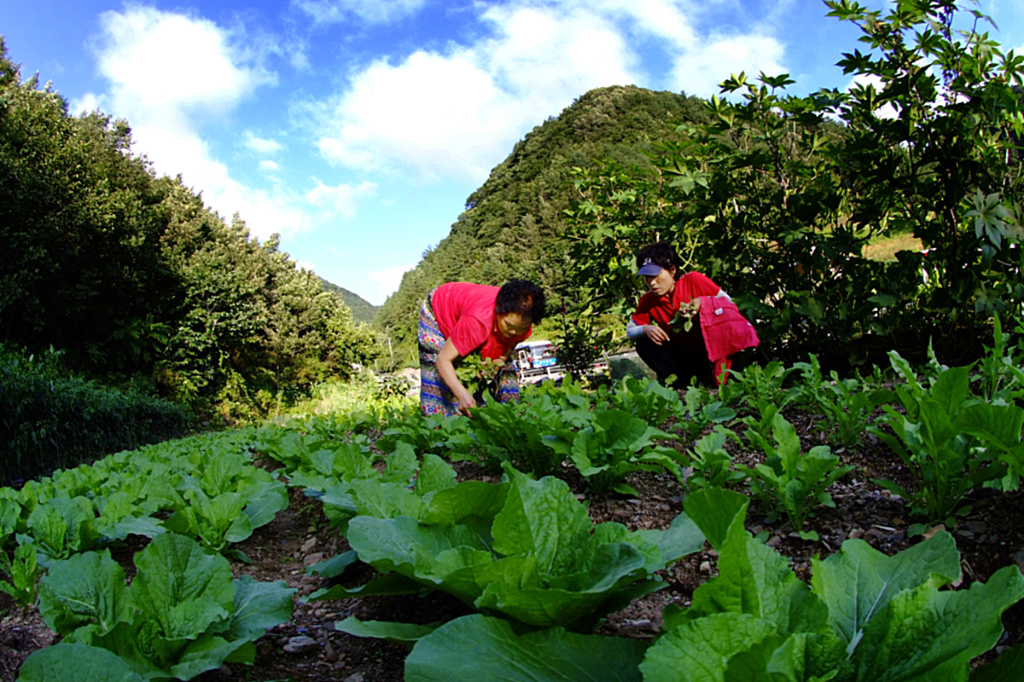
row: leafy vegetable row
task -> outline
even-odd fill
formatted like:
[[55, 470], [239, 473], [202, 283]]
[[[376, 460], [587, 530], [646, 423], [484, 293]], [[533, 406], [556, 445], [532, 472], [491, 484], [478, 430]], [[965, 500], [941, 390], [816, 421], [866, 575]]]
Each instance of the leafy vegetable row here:
[[[315, 568], [322, 576], [335, 576], [356, 559], [372, 564], [383, 576], [357, 589], [334, 587], [312, 595], [312, 599], [411, 593], [427, 588], [446, 590], [481, 612], [437, 627], [345, 620], [336, 627], [359, 636], [385, 637], [415, 643], [406, 663], [406, 680], [469, 679], [500, 667], [516, 680], [729, 680], [776, 673], [793, 680], [910, 680], [934, 669], [941, 679], [967, 680], [969, 661], [994, 646], [1002, 630], [1000, 614], [1024, 595], [1024, 581], [1015, 565], [998, 571], [989, 581], [959, 592], [939, 589], [960, 579], [960, 561], [951, 536], [943, 532], [890, 558], [857, 539], [845, 542], [841, 552], [816, 563], [810, 587], [796, 578], [782, 557], [744, 531], [747, 497], [711, 486], [690, 493], [684, 513], [664, 532], [631, 533], [617, 524], [591, 525], [584, 509], [562, 482], [550, 476], [536, 481], [506, 464], [506, 480], [496, 485], [475, 481], [454, 483], [454, 472], [435, 455], [426, 455], [419, 473], [411, 447], [383, 457], [384, 467], [349, 467], [356, 477], [331, 483], [323, 477], [325, 505], [337, 508], [331, 515], [345, 531], [353, 551]], [[665, 630], [653, 644], [585, 635], [602, 616], [659, 586], [657, 571], [702, 546], [705, 536], [719, 553], [719, 576], [697, 589], [690, 608], [665, 612]], [[1003, 664], [980, 669], [979, 681], [1012, 664], [1016, 651]], [[358, 448], [343, 448], [346, 458], [355, 459]]]
[[[840, 552], [814, 564], [811, 585], [798, 580], [783, 558], [744, 530], [747, 498], [721, 489], [696, 492], [687, 499], [687, 513], [719, 553], [719, 575], [698, 588], [689, 607], [666, 610], [663, 631], [652, 643], [565, 632], [561, 627], [517, 633], [508, 623], [483, 615], [466, 616], [447, 623], [418, 637], [406, 662], [406, 681], [415, 682], [486, 678], [488, 671], [503, 670], [506, 679], [527, 682], [550, 682], [574, 680], [643, 680], [647, 682], [773, 679], [782, 680], [885, 681], [932, 679], [981, 681], [1011, 678], [1024, 650], [1015, 649], [969, 676], [969, 661], [995, 645], [1002, 631], [1000, 614], [1024, 595], [1024, 579], [1015, 565], [999, 570], [986, 584], [976, 583], [968, 590], [952, 591], [939, 589], [960, 579], [959, 557], [951, 536], [943, 532], [889, 558], [860, 540], [846, 540]], [[392, 636], [387, 623], [362, 628], [345, 620], [340, 627], [363, 635]]]
[[[804, 526], [818, 504], [831, 505], [825, 488], [850, 471], [826, 445], [803, 451], [782, 409], [818, 414], [818, 427], [843, 448], [856, 448], [867, 433], [875, 434], [905, 461], [917, 485], [911, 489], [891, 481], [876, 481], [911, 502], [911, 512], [923, 522], [915, 530], [935, 522], [952, 523], [965, 495], [982, 485], [1007, 491], [1015, 489], [1024, 470], [1024, 445], [1020, 439], [1024, 410], [1016, 404], [1024, 394], [1024, 378], [1011, 355], [989, 356], [977, 367], [946, 367], [934, 362], [921, 377], [897, 353], [890, 354], [895, 379], [885, 380], [879, 371], [872, 379], [825, 377], [815, 357], [786, 369], [777, 363], [749, 367], [716, 393], [693, 387], [682, 396], [655, 383], [627, 378], [614, 387], [587, 392], [573, 385], [527, 393], [519, 404], [489, 404], [477, 409], [474, 418], [446, 419], [412, 413], [392, 420], [376, 444], [387, 452], [403, 441], [419, 452], [437, 453], [450, 460], [476, 459], [497, 470], [503, 462], [538, 476], [560, 472], [566, 462], [575, 467], [595, 492], [636, 493], [624, 480], [639, 470], [668, 471], [691, 489], [711, 485], [738, 486], [746, 482], [773, 515], [785, 517], [810, 540], [817, 536]], [[728, 444], [756, 453], [764, 462], [752, 467], [735, 465]]]
[[40, 611], [47, 625], [64, 639], [58, 644], [35, 652], [24, 662], [19, 679], [25, 682], [44, 682], [57, 679], [98, 680], [186, 680], [228, 662], [253, 663], [256, 651], [254, 643], [268, 628], [291, 619], [293, 591], [282, 582], [261, 583], [246, 575], [234, 580], [229, 562], [222, 556], [210, 553], [193, 540], [170, 532], [160, 535], [135, 556], [136, 574], [127, 586], [124, 571], [107, 552], [87, 552], [53, 563], [40, 583]]
[[[286, 484], [267, 471], [251, 465], [251, 429], [170, 442], [112, 455], [96, 463], [56, 472], [51, 478], [28, 482], [20, 491], [0, 487], [0, 569], [7, 565], [13, 582], [0, 581], [0, 587], [24, 604], [33, 603], [35, 578], [55, 561], [67, 559], [78, 553], [99, 549], [124, 540], [134, 534], [152, 538], [168, 531], [192, 537], [215, 552], [250, 537], [255, 528], [270, 522], [288, 503]], [[3, 550], [11, 539], [19, 544], [12, 561]]]

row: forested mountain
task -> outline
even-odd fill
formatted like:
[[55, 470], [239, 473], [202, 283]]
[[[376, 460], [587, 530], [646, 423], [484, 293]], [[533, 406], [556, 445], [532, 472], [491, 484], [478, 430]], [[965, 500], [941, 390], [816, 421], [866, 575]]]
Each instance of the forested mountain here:
[[198, 407], [266, 407], [329, 376], [349, 376], [354, 362], [365, 364], [377, 350], [370, 332], [355, 325], [340, 292], [327, 290], [319, 278], [301, 269], [279, 248], [276, 237], [262, 244], [250, 236], [243, 220], [236, 215], [229, 224], [204, 205], [199, 195], [176, 179], [156, 177], [146, 159], [132, 154], [129, 123], [96, 113], [77, 117], [69, 115], [65, 99], [33, 78], [22, 82], [18, 66], [10, 60], [0, 38], [0, 240], [5, 254], [0, 263], [0, 340], [34, 352], [53, 347], [64, 352], [68, 367], [111, 382], [153, 383], [165, 394]]
[[364, 299], [355, 293], [321, 278], [321, 280], [326, 290], [335, 292], [341, 295], [342, 299], [346, 305], [352, 312], [352, 317], [354, 321], [369, 324], [373, 322], [380, 306], [375, 306]]
[[447, 281], [468, 281], [498, 285], [512, 278], [529, 278], [541, 284], [553, 298], [551, 307], [559, 306], [557, 294], [566, 275], [566, 244], [558, 238], [565, 232], [565, 212], [573, 199], [573, 167], [586, 167], [596, 159], [610, 159], [624, 166], [654, 172], [648, 154], [655, 140], [673, 139], [678, 124], [707, 117], [701, 99], [669, 92], [654, 92], [633, 86], [598, 88], [583, 95], [559, 115], [532, 129], [491, 173], [485, 183], [467, 199], [466, 209], [452, 226], [450, 234], [426, 254], [416, 268], [404, 275], [400, 289], [383, 304], [375, 322], [407, 355], [414, 349], [419, 306], [428, 290]]

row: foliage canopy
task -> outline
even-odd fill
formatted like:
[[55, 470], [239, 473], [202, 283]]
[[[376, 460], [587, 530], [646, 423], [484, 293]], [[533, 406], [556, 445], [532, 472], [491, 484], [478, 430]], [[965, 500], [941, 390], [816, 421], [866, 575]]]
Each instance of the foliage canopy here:
[[165, 394], [197, 407], [222, 406], [226, 416], [251, 416], [265, 411], [291, 391], [301, 391], [328, 376], [350, 376], [354, 363], [366, 363], [377, 352], [372, 334], [355, 324], [340, 292], [304, 270], [279, 249], [276, 235], [260, 245], [237, 215], [228, 223], [205, 206], [200, 196], [177, 179], [156, 176], [146, 158], [132, 154], [129, 123], [96, 112], [71, 117], [65, 99], [33, 77], [23, 81], [0, 38], [0, 238], [6, 249], [0, 268], [0, 338], [36, 353], [51, 347], [64, 351], [69, 367], [114, 382], [134, 381], [159, 386]]
[[[884, 14], [845, 0], [826, 2], [832, 16], [859, 25], [866, 50], [847, 52], [837, 64], [856, 81], [850, 91], [824, 90], [802, 97], [785, 93], [792, 80], [788, 75], [735, 75], [720, 85], [728, 99], [713, 98], [706, 105], [706, 122], [680, 127], [680, 140], [660, 140], [655, 158], [656, 179], [612, 161], [575, 172], [581, 199], [572, 206], [568, 234], [577, 294], [591, 309], [629, 310], [637, 288], [630, 261], [639, 246], [661, 239], [673, 243], [692, 268], [699, 268], [726, 289], [758, 327], [762, 352], [800, 356], [811, 351], [861, 362], [874, 349], [924, 349], [930, 335], [945, 353], [977, 352], [978, 330], [991, 313], [1021, 313], [1021, 171], [1019, 142], [1024, 126], [1020, 95], [1023, 60], [977, 29], [987, 18], [975, 11], [967, 12], [968, 25], [952, 0], [898, 2]], [[925, 251], [900, 251], [892, 262], [875, 262], [861, 255], [870, 239], [911, 233], [923, 243]]]

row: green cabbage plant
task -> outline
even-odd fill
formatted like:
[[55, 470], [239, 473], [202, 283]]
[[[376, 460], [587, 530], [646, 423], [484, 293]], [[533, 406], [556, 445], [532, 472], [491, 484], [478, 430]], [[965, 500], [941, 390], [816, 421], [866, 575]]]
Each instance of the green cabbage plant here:
[[[655, 573], [704, 545], [703, 536], [685, 515], [678, 516], [669, 529], [630, 532], [619, 523], [592, 524], [586, 510], [563, 481], [549, 476], [537, 481], [507, 466], [508, 480], [498, 485], [472, 481], [451, 485], [419, 497], [422, 503], [415, 516], [401, 515], [385, 518], [360, 514], [348, 522], [348, 541], [360, 559], [386, 574], [387, 590], [371, 584], [356, 593], [393, 593], [427, 588], [445, 590], [478, 610], [503, 616], [533, 627], [561, 626], [582, 631], [592, 627], [600, 618], [629, 604], [634, 599], [664, 586]], [[353, 593], [339, 586], [314, 594], [312, 598], [337, 599]], [[390, 574], [398, 574], [407, 580], [397, 583]]]
[[[293, 612], [292, 591], [283, 582], [261, 583], [246, 575], [234, 580], [229, 562], [220, 555], [209, 553], [193, 540], [170, 532], [158, 536], [135, 556], [136, 575], [128, 585], [124, 570], [111, 558], [108, 551], [79, 553], [66, 560], [53, 562], [39, 584], [39, 610], [46, 624], [63, 638], [60, 644], [35, 652], [23, 665], [20, 679], [24, 682], [51, 681], [62, 660], [74, 660], [80, 669], [67, 679], [86, 680], [111, 679], [99, 676], [112, 665], [132, 672], [122, 679], [187, 680], [227, 662], [253, 663], [256, 651], [253, 643], [269, 628], [288, 620]], [[112, 652], [121, 662], [113, 664]]]

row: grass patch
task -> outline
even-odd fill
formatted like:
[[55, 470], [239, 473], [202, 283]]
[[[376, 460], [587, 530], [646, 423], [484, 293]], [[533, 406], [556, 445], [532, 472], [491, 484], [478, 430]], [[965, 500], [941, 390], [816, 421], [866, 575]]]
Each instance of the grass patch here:
[[301, 403], [286, 412], [286, 416], [357, 414], [382, 415], [390, 410], [402, 410], [419, 404], [419, 394], [411, 384], [397, 377], [385, 377], [378, 379], [371, 373], [367, 372], [346, 382], [336, 381], [327, 381], [314, 387], [310, 400]]
[[883, 238], [865, 245], [862, 250], [862, 256], [867, 259], [877, 261], [890, 261], [895, 260], [895, 254], [900, 251], [919, 251], [923, 249], [923, 245], [920, 239], [910, 234], [904, 234], [893, 237]]

